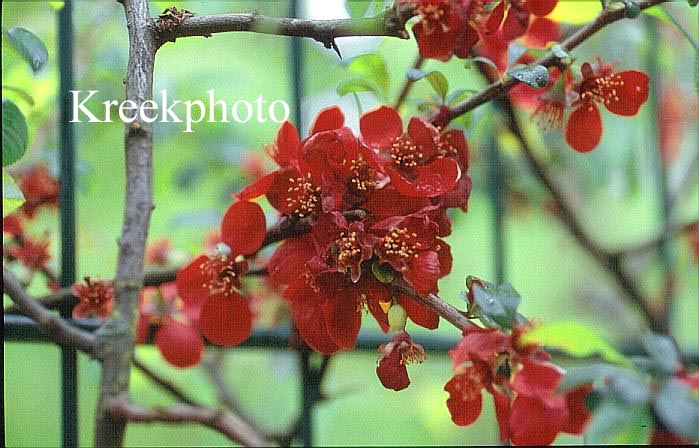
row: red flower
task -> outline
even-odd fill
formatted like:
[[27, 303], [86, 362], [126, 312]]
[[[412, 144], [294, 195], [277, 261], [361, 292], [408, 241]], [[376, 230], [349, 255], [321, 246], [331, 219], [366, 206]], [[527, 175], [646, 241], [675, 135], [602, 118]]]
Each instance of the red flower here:
[[580, 152], [589, 152], [597, 146], [602, 136], [602, 122], [597, 103], [602, 103], [611, 112], [618, 115], [627, 116], [635, 115], [648, 98], [648, 88], [649, 78], [647, 74], [635, 70], [631, 70], [615, 73], [610, 65], [603, 65], [599, 60], [594, 64], [586, 63], [582, 65], [581, 72], [584, 78], [574, 88], [579, 97], [573, 104], [574, 109], [569, 118], [566, 128], [566, 140], [573, 149]]
[[478, 419], [482, 408], [482, 391], [486, 390], [493, 395], [502, 440], [518, 445], [547, 445], [553, 442], [559, 432], [580, 433], [584, 428], [589, 416], [583, 401], [592, 388], [586, 386], [573, 390], [566, 396], [557, 395], [556, 389], [562, 378], [562, 372], [548, 361], [548, 355], [535, 345], [523, 345], [520, 341], [524, 328], [516, 327], [510, 336], [495, 329], [484, 329], [473, 327], [464, 332], [464, 336], [450, 352], [456, 374], [444, 387], [450, 395], [446, 403], [456, 425], [466, 426]]
[[[250, 200], [265, 194], [271, 205], [282, 214], [298, 218], [310, 216], [320, 209], [321, 203], [321, 179], [312, 177], [310, 168], [304, 157], [304, 145], [307, 141], [301, 142], [297, 130], [289, 121], [283, 123], [278, 132], [275, 143], [266, 147], [267, 153], [279, 165], [279, 169], [261, 178], [252, 184], [246, 187], [234, 196], [241, 200]], [[344, 116], [338, 107], [332, 107], [322, 110], [319, 114], [311, 130], [311, 137], [317, 134], [341, 129], [344, 123]], [[336, 135], [339, 144], [350, 143], [352, 139], [346, 140]]]
[[21, 220], [17, 214], [12, 213], [8, 215], [3, 218], [3, 232], [15, 238], [24, 236], [24, 229]]
[[485, 32], [488, 34], [493, 34], [502, 26], [503, 37], [508, 41], [513, 40], [525, 34], [528, 30], [531, 15], [542, 17], [547, 15], [552, 12], [559, 0], [502, 0], [493, 9], [485, 24]]
[[204, 343], [196, 328], [196, 318], [197, 310], [187, 308], [182, 300], [177, 295], [177, 288], [174, 282], [162, 284], [159, 288], [146, 288], [142, 291], [139, 309], [139, 317], [137, 330], [136, 343], [143, 343], [147, 340], [150, 333], [154, 330], [153, 340], [164, 359], [173, 366], [184, 368], [198, 364], [204, 351]]
[[[382, 106], [363, 115], [360, 120], [360, 127], [363, 141], [373, 148], [380, 150], [385, 159], [385, 170], [389, 175], [396, 190], [404, 195], [412, 197], [435, 197], [446, 194], [455, 189], [461, 178], [466, 179], [467, 148], [465, 139], [462, 132], [457, 130], [448, 130], [443, 132], [424, 121], [415, 117], [410, 120], [407, 133], [403, 132], [402, 121], [396, 110], [388, 106]], [[461, 203], [465, 207], [468, 189], [470, 192], [470, 181], [464, 180], [465, 184], [457, 187], [466, 198], [461, 198]]]
[[165, 237], [156, 240], [149, 244], [146, 249], [145, 260], [147, 264], [159, 266], [166, 266], [168, 263], [168, 257], [172, 247], [170, 240]]
[[78, 304], [72, 309], [72, 317], [76, 319], [88, 317], [94, 315], [100, 318], [104, 319], [108, 318], [111, 312], [113, 304], [114, 292], [112, 281], [91, 280], [90, 277], [84, 277], [85, 284], [77, 283], [73, 284], [71, 288], [71, 292], [78, 300]]
[[27, 236], [22, 239], [21, 244], [12, 244], [9, 251], [10, 255], [18, 260], [28, 268], [33, 271], [37, 271], [45, 269], [48, 262], [51, 258], [51, 255], [48, 249], [50, 242], [48, 239], [35, 240]]
[[252, 316], [247, 300], [236, 291], [241, 287], [241, 276], [247, 272], [249, 266], [242, 255], [252, 255], [260, 249], [266, 234], [264, 213], [258, 204], [241, 201], [230, 206], [221, 223], [221, 238], [229, 249], [222, 249], [212, 254], [200, 256], [177, 273], [177, 287], [182, 298], [187, 306], [199, 310], [199, 323], [201, 331], [208, 340], [219, 345], [231, 346], [239, 344], [249, 337], [252, 329]]
[[45, 205], [53, 207], [58, 206], [59, 190], [59, 182], [48, 171], [44, 165], [36, 165], [19, 177], [18, 185], [25, 198], [25, 202], [20, 210], [28, 217], [32, 218], [38, 208]]
[[376, 372], [383, 386], [396, 391], [402, 390], [408, 387], [410, 383], [406, 367], [410, 363], [422, 363], [425, 359], [425, 352], [421, 345], [413, 343], [412, 339], [408, 333], [404, 331], [397, 331], [393, 336], [390, 342], [381, 345], [379, 349], [381, 356], [378, 361]]
[[454, 55], [461, 58], [468, 57], [469, 50], [478, 41], [478, 34], [469, 22], [470, 10], [469, 3], [461, 0], [409, 0], [404, 2], [414, 4], [415, 12], [421, 19], [413, 25], [413, 31], [422, 57], [447, 61]]

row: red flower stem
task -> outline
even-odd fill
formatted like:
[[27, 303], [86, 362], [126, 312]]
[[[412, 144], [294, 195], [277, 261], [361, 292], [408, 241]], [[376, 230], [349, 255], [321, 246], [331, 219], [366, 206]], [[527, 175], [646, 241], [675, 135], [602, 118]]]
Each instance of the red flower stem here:
[[[406, 77], [403, 85], [394, 105], [394, 109], [399, 109], [403, 103], [411, 89], [414, 83], [414, 81]], [[416, 60], [412, 67], [412, 68], [416, 69], [420, 69], [424, 63], [425, 59], [419, 54]]]
[[[434, 116], [431, 121], [441, 120], [450, 121], [490, 101], [507, 93], [519, 83], [517, 79], [509, 77], [502, 81], [493, 82], [479, 92], [450, 108], [447, 114], [440, 112], [439, 116]], [[581, 28], [559, 44], [563, 49], [570, 52], [593, 35], [608, 25], [625, 18], [625, 8], [611, 8], [607, 7], [591, 22]], [[550, 52], [533, 63], [549, 67], [557, 66], [561, 60]], [[669, 0], [648, 0], [636, 2], [641, 10], [663, 3]]]
[[462, 331], [471, 326], [475, 325], [468, 319], [464, 313], [443, 300], [435, 294], [430, 294], [422, 296], [416, 292], [413, 287], [402, 280], [394, 280], [393, 284], [394, 288], [401, 292], [418, 301], [431, 309], [444, 319]]

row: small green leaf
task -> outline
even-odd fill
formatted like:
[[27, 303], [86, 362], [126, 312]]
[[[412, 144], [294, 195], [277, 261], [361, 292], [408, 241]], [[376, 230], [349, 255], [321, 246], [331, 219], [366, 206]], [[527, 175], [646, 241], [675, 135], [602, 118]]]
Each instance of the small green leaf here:
[[459, 102], [465, 100], [469, 96], [477, 91], [473, 89], [458, 89], [448, 95], [445, 101], [447, 105], [453, 105]]
[[394, 272], [392, 268], [386, 263], [379, 265], [375, 260], [371, 267], [373, 275], [382, 283], [386, 284], [390, 284], [394, 279]]
[[655, 398], [654, 407], [656, 414], [660, 419], [664, 425], [674, 432], [687, 438], [693, 440], [699, 439], [699, 400], [694, 395], [692, 390], [685, 384], [678, 380], [673, 378], [666, 383]]
[[8, 30], [2, 30], [9, 43], [19, 54], [19, 55], [29, 63], [34, 73], [40, 71], [46, 64], [48, 60], [48, 52], [43, 42], [37, 36], [27, 29], [20, 27], [14, 27]]
[[29, 93], [22, 89], [12, 86], [2, 85], [2, 89], [5, 90], [13, 92], [16, 94], [31, 106], [35, 105], [35, 103], [32, 97]]
[[395, 302], [391, 304], [391, 306], [387, 314], [390, 329], [393, 331], [404, 331], [406, 326], [407, 318], [407, 312], [399, 303]]
[[676, 370], [680, 362], [679, 354], [673, 341], [667, 337], [662, 335], [648, 332], [642, 338], [642, 343], [646, 352], [659, 368], [665, 373], [669, 375], [673, 374]]
[[371, 83], [365, 80], [361, 79], [351, 79], [340, 83], [337, 88], [337, 95], [343, 96], [349, 93], [369, 92], [376, 93], [376, 87]]
[[514, 42], [509, 45], [507, 49], [507, 65], [511, 66], [516, 63], [517, 60], [523, 55], [528, 52], [528, 48], [525, 46]]
[[548, 83], [549, 77], [548, 69], [541, 65], [533, 64], [522, 68], [511, 70], [507, 74], [524, 83], [536, 89], [544, 88]]
[[3, 98], [2, 101], [2, 153], [3, 167], [15, 162], [25, 153], [28, 143], [28, 130], [25, 118], [23, 114], [15, 104], [8, 100]]
[[645, 403], [650, 396], [650, 392], [648, 384], [636, 375], [629, 372], [619, 372], [609, 376], [608, 383], [611, 391], [622, 401], [629, 404], [636, 404]]
[[11, 213], [22, 205], [26, 201], [21, 191], [16, 184], [13, 178], [3, 169], [2, 173], [3, 183], [3, 217]]
[[358, 56], [352, 60], [348, 67], [349, 72], [359, 76], [361, 78], [374, 82], [379, 87], [381, 94], [386, 94], [389, 87], [389, 77], [384, 60], [378, 53], [368, 53], [363, 55]]
[[517, 308], [522, 298], [509, 283], [504, 283], [497, 287], [484, 289], [474, 282], [473, 289], [475, 302], [478, 306], [479, 314], [488, 321], [494, 321], [503, 328], [509, 329], [513, 327], [517, 316]]
[[558, 388], [562, 391], [573, 389], [584, 384], [603, 382], [610, 376], [621, 373], [626, 373], [627, 371], [616, 366], [609, 364], [596, 364], [570, 367], [567, 371], [564, 378]]
[[412, 81], [417, 81], [424, 78], [428, 80], [433, 89], [444, 103], [449, 89], [449, 84], [447, 78], [442, 73], [438, 71], [426, 72], [419, 69], [411, 68], [406, 73], [407, 78]]
[[625, 18], [636, 18], [641, 14], [641, 10], [639, 6], [636, 2], [628, 0], [621, 0], [625, 7]]
[[553, 55], [562, 60], [569, 58], [570, 56], [567, 52], [561, 45], [557, 44], [552, 46], [550, 50]]
[[526, 333], [523, 337], [526, 342], [538, 343], [547, 346], [556, 347], [573, 356], [582, 358], [596, 355], [600, 355], [604, 360], [614, 363], [626, 363], [625, 358], [598, 334], [595, 330], [581, 323], [569, 321], [563, 321], [544, 324]]
[[465, 68], [469, 69], [474, 63], [478, 62], [483, 63], [491, 67], [492, 68], [499, 74], [499, 70], [496, 64], [490, 59], [486, 57], [481, 56], [477, 56], [472, 58], [467, 59], [465, 64]]

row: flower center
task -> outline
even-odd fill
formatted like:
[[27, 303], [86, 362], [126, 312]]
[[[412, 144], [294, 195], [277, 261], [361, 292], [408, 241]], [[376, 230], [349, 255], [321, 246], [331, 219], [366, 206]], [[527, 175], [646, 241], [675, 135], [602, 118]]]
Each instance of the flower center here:
[[441, 27], [443, 32], [447, 32], [449, 29], [448, 25], [445, 20], [447, 15], [450, 11], [450, 6], [448, 0], [433, 0], [431, 1], [421, 1], [416, 10], [417, 14], [421, 16], [426, 34], [430, 34], [434, 32], [437, 26]]
[[[450, 157], [454, 157], [458, 155], [458, 149], [453, 145], [448, 137], [440, 137], [437, 142], [437, 149], [436, 153], [438, 158]], [[438, 132], [440, 129], [438, 126]]]
[[[407, 228], [403, 227], [392, 227], [386, 235], [382, 238], [381, 245], [382, 250], [385, 255], [406, 259], [413, 257], [417, 258], [417, 252], [422, 246], [421, 242], [416, 241], [417, 235], [416, 233], [409, 233]], [[407, 269], [407, 266], [402, 269]]]
[[390, 149], [390, 156], [394, 163], [400, 167], [407, 168], [411, 168], [420, 164], [425, 158], [425, 154], [421, 152], [417, 145], [407, 136], [401, 136], [394, 140]]
[[367, 164], [361, 156], [356, 160], [352, 160], [350, 164], [350, 169], [352, 174], [350, 181], [354, 189], [358, 191], [366, 191], [375, 188], [378, 184], [377, 175], [376, 171]]
[[288, 180], [290, 185], [287, 189], [289, 195], [286, 199], [288, 209], [292, 210], [291, 214], [301, 218], [308, 216], [314, 212], [320, 202], [320, 187], [315, 187], [311, 182], [310, 175], [293, 178], [289, 176]]
[[586, 87], [585, 91], [581, 93], [581, 99], [585, 101], [595, 101], [603, 103], [606, 105], [619, 101], [618, 92], [617, 88], [624, 87], [624, 82], [620, 75], [612, 73], [608, 75], [596, 78]]
[[237, 261], [229, 256], [224, 254], [209, 255], [207, 260], [202, 263], [199, 267], [205, 280], [202, 286], [208, 289], [211, 294], [221, 294], [226, 297], [230, 296], [235, 293], [234, 288], [241, 288], [241, 283], [240, 278], [247, 270], [247, 263], [244, 261]]
[[561, 129], [563, 124], [565, 107], [564, 104], [558, 101], [545, 101], [539, 105], [533, 114], [539, 127], [546, 129]]
[[340, 232], [340, 237], [335, 242], [339, 250], [337, 257], [339, 270], [344, 270], [352, 264], [357, 262], [362, 252], [359, 244], [357, 232], [353, 231], [348, 233], [344, 232]]

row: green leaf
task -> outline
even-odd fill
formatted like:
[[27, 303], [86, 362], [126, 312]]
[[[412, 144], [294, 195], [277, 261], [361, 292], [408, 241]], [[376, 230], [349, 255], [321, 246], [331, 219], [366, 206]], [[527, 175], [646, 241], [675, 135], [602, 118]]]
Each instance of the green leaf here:
[[417, 81], [424, 78], [428, 80], [433, 89], [444, 103], [449, 89], [449, 83], [446, 77], [442, 73], [438, 71], [426, 72], [419, 69], [411, 68], [406, 73], [407, 78], [412, 81]]
[[585, 434], [585, 444], [589, 445], [616, 444], [645, 444], [647, 427], [650, 422], [650, 418], [644, 406], [628, 406], [610, 399], [606, 399], [596, 408]]
[[34, 73], [40, 71], [46, 64], [48, 60], [48, 52], [43, 42], [37, 36], [27, 29], [20, 27], [14, 27], [8, 30], [2, 30], [9, 43], [19, 54], [19, 55], [29, 63]]
[[453, 105], [464, 100], [469, 96], [477, 91], [473, 89], [458, 89], [448, 95], [445, 101], [447, 105]]
[[558, 348], [573, 356], [583, 358], [598, 355], [607, 361], [614, 363], [625, 363], [626, 359], [597, 333], [595, 330], [581, 323], [569, 321], [547, 323], [527, 332], [523, 337], [526, 342], [538, 343], [547, 346]]
[[568, 369], [558, 389], [562, 391], [573, 389], [584, 384], [604, 382], [609, 376], [621, 373], [626, 373], [627, 371], [616, 366], [609, 364], [600, 363], [591, 365], [575, 366]]
[[699, 400], [694, 395], [692, 390], [685, 384], [678, 380], [673, 378], [666, 383], [656, 397], [654, 404], [654, 410], [664, 425], [674, 432], [687, 438], [694, 440], [699, 439]]
[[494, 69], [499, 74], [499, 70], [496, 64], [490, 59], [486, 57], [480, 56], [475, 56], [477, 57], [470, 58], [466, 60], [465, 64], [465, 68], [471, 68], [472, 65], [476, 62], [480, 62], [485, 64], [489, 66]]
[[569, 58], [570, 56], [562, 46], [558, 44], [552, 46], [550, 50], [553, 55], [562, 60]]
[[365, 80], [361, 79], [351, 79], [340, 83], [337, 88], [337, 94], [341, 96], [351, 93], [368, 92], [377, 93], [376, 88], [373, 84]]
[[508, 71], [507, 74], [524, 83], [536, 89], [544, 88], [548, 83], [549, 77], [548, 69], [541, 65], [533, 64], [528, 66]]
[[3, 183], [3, 217], [11, 213], [22, 205], [26, 201], [21, 191], [16, 184], [13, 178], [3, 169], [2, 173]]
[[680, 362], [679, 354], [673, 341], [669, 338], [662, 335], [648, 332], [642, 336], [642, 343], [646, 352], [654, 363], [665, 373], [669, 375], [673, 374], [676, 370]]
[[372, 272], [375, 277], [382, 283], [386, 284], [390, 284], [394, 279], [394, 272], [392, 268], [386, 263], [379, 265], [375, 260], [371, 266]]
[[388, 2], [380, 0], [346, 0], [347, 9], [352, 18], [367, 17], [375, 16], [380, 13], [385, 7], [389, 6]]
[[3, 98], [2, 101], [2, 154], [3, 166], [6, 166], [18, 160], [25, 153], [28, 143], [28, 130], [25, 118], [21, 111], [15, 104], [8, 100]]
[[379, 87], [381, 94], [387, 94], [389, 86], [389, 77], [384, 60], [378, 53], [370, 53], [358, 56], [349, 64], [348, 69], [349, 72], [359, 76], [361, 78], [374, 82]]
[[648, 384], [636, 375], [630, 372], [619, 372], [609, 376], [608, 382], [611, 392], [620, 400], [629, 404], [636, 404], [645, 403], [648, 399], [650, 395], [650, 390]]
[[29, 93], [22, 89], [12, 86], [2, 85], [2, 89], [5, 90], [13, 92], [16, 94], [26, 102], [30, 105], [33, 106], [35, 103], [32, 97]]
[[485, 317], [486, 321], [493, 321], [503, 328], [508, 329], [513, 327], [517, 316], [517, 308], [521, 301], [521, 297], [509, 283], [504, 283], [497, 287], [484, 289], [474, 283], [473, 288], [475, 302], [478, 306], [479, 314]]

